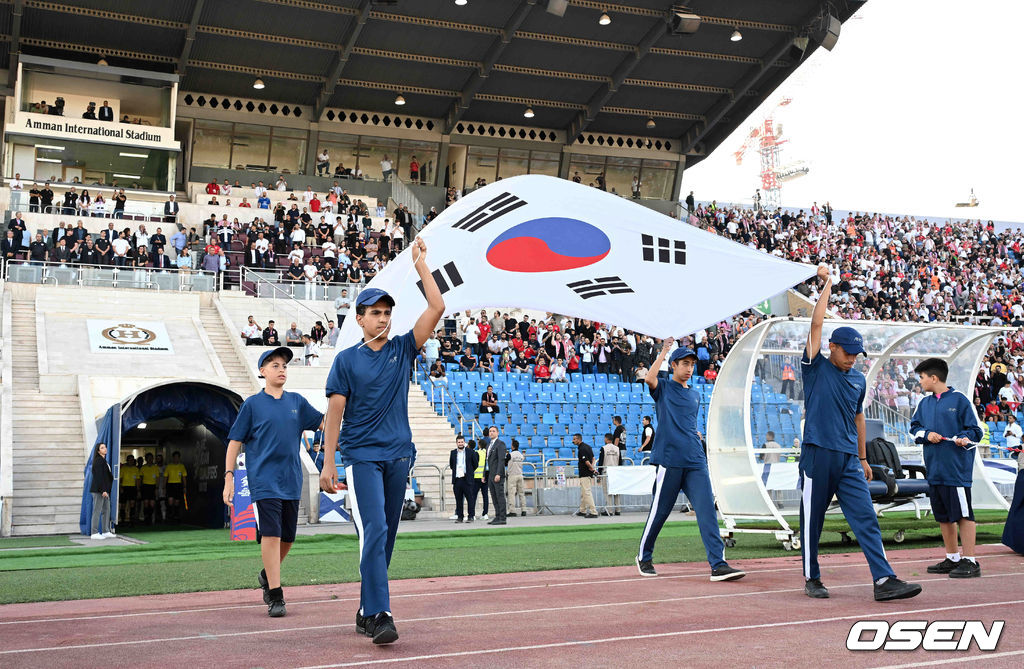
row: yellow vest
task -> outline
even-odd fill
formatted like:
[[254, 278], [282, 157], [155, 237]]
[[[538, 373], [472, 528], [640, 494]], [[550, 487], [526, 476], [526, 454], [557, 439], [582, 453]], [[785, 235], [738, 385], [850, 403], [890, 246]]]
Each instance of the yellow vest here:
[[475, 471], [474, 478], [481, 480], [483, 479], [486, 462], [487, 448], [481, 448], [477, 449], [478, 459], [478, 465]]

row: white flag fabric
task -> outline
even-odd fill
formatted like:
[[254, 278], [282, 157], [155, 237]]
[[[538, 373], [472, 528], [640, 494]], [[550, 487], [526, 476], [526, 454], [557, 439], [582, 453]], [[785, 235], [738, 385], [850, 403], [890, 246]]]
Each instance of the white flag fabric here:
[[[477, 308], [520, 308], [552, 312], [612, 324], [660, 338], [685, 335], [727, 318], [814, 275], [815, 267], [790, 262], [701, 230], [615, 195], [555, 177], [527, 175], [509, 178], [481, 188], [452, 204], [419, 234], [427, 246], [427, 263], [441, 290], [448, 314]], [[414, 248], [407, 248], [367, 285], [387, 291], [397, 301], [392, 316], [392, 335], [408, 332], [427, 305], [412, 264]], [[339, 346], [346, 347], [359, 341], [362, 333], [353, 315], [343, 325]]]

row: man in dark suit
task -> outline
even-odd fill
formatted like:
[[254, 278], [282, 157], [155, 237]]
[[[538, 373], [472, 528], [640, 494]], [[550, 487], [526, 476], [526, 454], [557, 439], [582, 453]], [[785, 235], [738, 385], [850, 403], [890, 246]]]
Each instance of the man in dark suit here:
[[164, 209], [164, 222], [171, 223], [175, 223], [179, 210], [179, 206], [175, 199], [174, 194], [170, 194], [167, 202], [165, 202]]
[[6, 237], [0, 242], [0, 257], [8, 261], [17, 259], [17, 254], [21, 251], [21, 241], [20, 237], [16, 236], [14, 230], [8, 229], [6, 233]]
[[280, 346], [280, 341], [278, 332], [275, 326], [275, 321], [270, 320], [267, 327], [262, 332], [262, 338], [264, 346]]
[[168, 269], [172, 268], [172, 264], [168, 256], [165, 255], [163, 246], [154, 246], [154, 253], [152, 257], [152, 267], [159, 269]]
[[51, 252], [51, 258], [52, 262], [63, 263], [65, 264], [71, 262], [72, 258], [71, 250], [67, 245], [67, 238], [61, 237], [57, 242]]
[[108, 101], [104, 100], [102, 105], [98, 111], [98, 120], [112, 122], [114, 118], [112, 109], [109, 105]]
[[506, 525], [505, 469], [507, 449], [505, 443], [499, 439], [499, 429], [495, 426], [490, 426], [489, 431], [490, 442], [487, 449], [487, 469], [489, 473], [488, 487], [494, 508], [494, 518], [487, 524], [496, 525]]
[[451, 450], [449, 463], [452, 473], [452, 482], [456, 503], [456, 523], [464, 523], [464, 507], [468, 504], [468, 522], [473, 522], [475, 504], [470, 503], [474, 484], [475, 486], [474, 474], [479, 463], [476, 451], [466, 448], [466, 444], [463, 434], [458, 434], [456, 441], [457, 448]]

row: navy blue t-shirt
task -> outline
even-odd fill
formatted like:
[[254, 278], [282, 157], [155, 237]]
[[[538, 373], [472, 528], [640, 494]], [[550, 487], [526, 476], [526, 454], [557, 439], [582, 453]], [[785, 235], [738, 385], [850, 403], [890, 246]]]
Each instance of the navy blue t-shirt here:
[[805, 401], [805, 418], [803, 443], [858, 456], [858, 436], [855, 417], [862, 412], [866, 391], [866, 379], [863, 373], [855, 369], [845, 372], [834, 365], [820, 351], [813, 360], [809, 360], [805, 349], [801, 362]]
[[655, 402], [655, 409], [659, 426], [650, 455], [651, 464], [669, 467], [707, 467], [707, 461], [698, 433], [696, 421], [700, 402], [700, 395], [696, 390], [671, 379], [659, 379], [657, 386], [648, 390]]
[[302, 431], [317, 429], [323, 417], [301, 394], [284, 391], [280, 400], [262, 391], [244, 401], [227, 439], [242, 442], [245, 447], [247, 476], [251, 500], [273, 499], [298, 500], [301, 494], [302, 470], [299, 451]]
[[409, 369], [417, 353], [414, 333], [410, 331], [405, 334], [389, 339], [381, 350], [375, 351], [368, 346], [356, 344], [337, 353], [326, 383], [326, 396], [338, 394], [347, 397], [339, 443], [339, 447], [344, 463], [386, 461], [415, 455], [408, 415]]

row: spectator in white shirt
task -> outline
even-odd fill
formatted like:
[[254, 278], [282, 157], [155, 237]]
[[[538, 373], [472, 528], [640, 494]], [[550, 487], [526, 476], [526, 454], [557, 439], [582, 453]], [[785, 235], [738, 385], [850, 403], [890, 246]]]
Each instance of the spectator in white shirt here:
[[1021, 401], [1015, 395], [1009, 382], [999, 390], [998, 395], [999, 399], [1008, 402], [1016, 402]]
[[131, 247], [130, 243], [124, 238], [124, 233], [121, 232], [111, 245], [114, 252], [114, 265], [120, 267], [127, 266], [127, 255]]
[[303, 192], [302, 197], [302, 201], [307, 204], [315, 198], [315, 193], [312, 191], [311, 186], [307, 186], [307, 189]]
[[232, 187], [229, 183], [227, 179], [225, 179], [223, 184], [220, 187], [220, 193], [223, 195], [230, 195], [232, 191]]
[[326, 172], [329, 176], [329, 168], [330, 170], [329, 160], [330, 160], [328, 151], [326, 148], [322, 148], [320, 152], [317, 156], [317, 163], [316, 167], [318, 176], [322, 176]]
[[337, 247], [334, 242], [327, 240], [322, 245], [322, 253], [325, 258], [335, 258], [336, 256]]
[[300, 225], [296, 225], [292, 231], [290, 235], [290, 239], [293, 244], [299, 244], [300, 246], [304, 244], [306, 239], [306, 234], [304, 230]]
[[341, 293], [335, 300], [334, 304], [335, 310], [338, 320], [338, 324], [339, 328], [343, 325], [344, 321], [348, 314], [351, 300], [347, 289], [342, 289]]
[[304, 360], [305, 366], [319, 366], [320, 349], [320, 345], [307, 334], [302, 335], [302, 341], [304, 349]]
[[1024, 436], [1024, 432], [1012, 413], [1007, 416], [1007, 423], [1003, 434], [1007, 448], [1020, 448], [1022, 436]]
[[337, 341], [340, 335], [340, 328], [336, 326], [334, 320], [329, 320], [327, 327], [327, 337], [326, 339], [328, 347], [335, 348], [337, 344]]
[[283, 176], [279, 176], [276, 185], [276, 191], [285, 191], [288, 189], [288, 185]]
[[566, 369], [563, 360], [559, 357], [550, 370], [550, 378], [552, 382], [567, 382], [566, 373]]
[[267, 194], [267, 190], [262, 181], [255, 187], [255, 194], [258, 199]]
[[464, 329], [464, 333], [466, 345], [478, 356], [482, 353], [478, 351], [479, 347], [479, 339], [480, 331], [474, 318], [470, 318], [468, 323]]
[[319, 273], [318, 269], [312, 261], [312, 256], [307, 261], [303, 268], [305, 288], [305, 300], [311, 300], [316, 299], [316, 293], [315, 288]]
[[19, 191], [23, 190], [23, 183], [21, 179], [20, 173], [16, 173], [14, 179], [10, 182], [9, 186], [12, 191], [16, 190]]
[[393, 169], [392, 163], [386, 153], [384, 157], [380, 163], [382, 172], [382, 176], [384, 181], [389, 181], [392, 173]]
[[246, 345], [263, 345], [262, 334], [262, 330], [256, 322], [253, 316], [249, 314], [247, 324], [241, 329], [241, 336]]
[[304, 252], [301, 246], [297, 243], [293, 244], [293, 249], [288, 255], [290, 265], [291, 264], [295, 264], [296, 260], [297, 262], [302, 263], [304, 259]]

